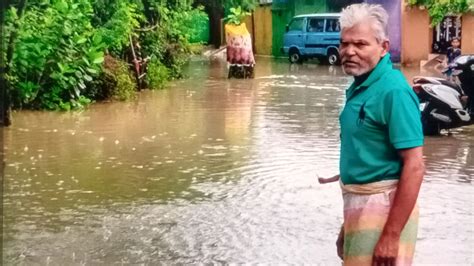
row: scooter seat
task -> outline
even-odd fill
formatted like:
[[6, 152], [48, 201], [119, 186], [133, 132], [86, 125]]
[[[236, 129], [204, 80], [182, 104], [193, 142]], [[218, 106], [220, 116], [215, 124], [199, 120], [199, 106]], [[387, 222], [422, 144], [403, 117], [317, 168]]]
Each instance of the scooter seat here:
[[451, 81], [446, 80], [442, 79], [444, 80], [439, 80], [441, 83], [442, 84], [450, 87], [453, 88], [462, 95], [464, 94], [463, 91], [460, 86], [456, 83]]
[[413, 80], [414, 83], [417, 84], [439, 84], [447, 86], [454, 89], [455, 90], [462, 95], [464, 95], [464, 93], [461, 87], [457, 83], [447, 80], [443, 78], [435, 77], [430, 77], [416, 76]]

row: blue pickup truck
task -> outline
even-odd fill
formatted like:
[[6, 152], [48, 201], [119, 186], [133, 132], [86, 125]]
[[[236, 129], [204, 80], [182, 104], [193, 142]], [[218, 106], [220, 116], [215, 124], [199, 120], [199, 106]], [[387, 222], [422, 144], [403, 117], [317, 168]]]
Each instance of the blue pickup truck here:
[[320, 13], [318, 14], [307, 14], [295, 16], [286, 27], [286, 32], [284, 35], [283, 52], [289, 56], [289, 61], [292, 63], [301, 63], [304, 59], [315, 57], [332, 65], [340, 63], [339, 51], [340, 33], [340, 27], [339, 23], [340, 13]]

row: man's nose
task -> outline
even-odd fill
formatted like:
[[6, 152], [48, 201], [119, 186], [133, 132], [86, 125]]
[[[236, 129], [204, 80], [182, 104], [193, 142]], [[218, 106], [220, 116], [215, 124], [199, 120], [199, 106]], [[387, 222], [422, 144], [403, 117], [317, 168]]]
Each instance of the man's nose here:
[[345, 50], [344, 53], [349, 56], [355, 55], [355, 50], [353, 45], [349, 45], [343, 50]]

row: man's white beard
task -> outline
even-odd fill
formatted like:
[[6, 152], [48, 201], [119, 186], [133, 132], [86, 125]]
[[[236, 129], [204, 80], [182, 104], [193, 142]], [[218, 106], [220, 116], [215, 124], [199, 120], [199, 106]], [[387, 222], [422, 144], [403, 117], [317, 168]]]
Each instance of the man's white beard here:
[[357, 73], [347, 73], [344, 67], [342, 67], [342, 69], [344, 73], [344, 74], [352, 76], [360, 76], [365, 74], [369, 72], [371, 70], [369, 69], [364, 71], [364, 70], [359, 68], [356, 72]]

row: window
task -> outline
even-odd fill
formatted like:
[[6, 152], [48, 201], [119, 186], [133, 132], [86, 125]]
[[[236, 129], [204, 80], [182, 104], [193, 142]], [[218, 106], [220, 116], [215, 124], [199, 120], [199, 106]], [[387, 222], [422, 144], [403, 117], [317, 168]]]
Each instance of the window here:
[[339, 20], [337, 19], [327, 19], [326, 24], [326, 32], [338, 32], [340, 31], [340, 27]]
[[290, 23], [289, 27], [289, 31], [301, 31], [303, 28], [303, 18], [296, 18]]
[[308, 24], [307, 32], [323, 32], [324, 30], [324, 19], [314, 18], [310, 18]]

